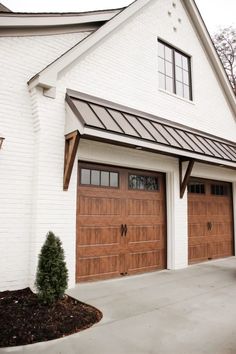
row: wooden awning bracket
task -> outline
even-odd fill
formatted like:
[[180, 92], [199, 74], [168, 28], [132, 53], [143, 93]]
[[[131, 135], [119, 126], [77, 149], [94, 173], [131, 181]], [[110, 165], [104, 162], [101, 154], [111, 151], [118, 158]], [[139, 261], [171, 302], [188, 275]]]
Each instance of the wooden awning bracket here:
[[[191, 174], [194, 164], [195, 161], [192, 159], [181, 159], [180, 157], [179, 162], [179, 172], [180, 190], [180, 198], [182, 199], [183, 197], [188, 184]], [[183, 162], [185, 162], [188, 161], [188, 165], [186, 170], [185, 173], [185, 174], [183, 178], [183, 165], [182, 167]]]
[[1, 137], [0, 138], [0, 150], [2, 146], [2, 144], [5, 138]]
[[80, 138], [80, 134], [77, 130], [75, 131], [70, 133], [65, 136], [65, 144], [64, 165], [64, 170], [63, 185], [63, 189], [64, 191], [68, 190], [70, 180], [77, 151], [79, 143]]

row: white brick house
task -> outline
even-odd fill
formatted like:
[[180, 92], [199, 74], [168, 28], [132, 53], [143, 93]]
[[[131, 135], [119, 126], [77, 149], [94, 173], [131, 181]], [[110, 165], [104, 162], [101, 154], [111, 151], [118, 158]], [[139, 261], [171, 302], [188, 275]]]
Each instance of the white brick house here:
[[38, 254], [47, 233], [51, 229], [61, 238], [65, 250], [71, 286], [80, 281], [107, 278], [161, 269], [179, 269], [195, 262], [234, 255], [236, 208], [236, 99], [193, 0], [138, 0], [125, 9], [61, 15], [0, 13], [0, 73], [0, 140], [4, 139], [0, 152], [0, 242], [2, 253], [0, 261], [0, 286], [2, 290], [33, 286]]

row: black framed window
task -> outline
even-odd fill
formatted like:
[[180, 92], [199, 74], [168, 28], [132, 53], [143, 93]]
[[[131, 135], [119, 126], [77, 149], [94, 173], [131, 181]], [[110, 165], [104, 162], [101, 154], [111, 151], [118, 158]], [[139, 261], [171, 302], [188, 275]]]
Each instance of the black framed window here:
[[83, 185], [90, 185], [99, 187], [103, 187], [118, 188], [119, 186], [119, 174], [120, 173], [111, 171], [85, 168], [81, 168], [80, 173], [80, 184]]
[[159, 40], [158, 41], [158, 63], [159, 85], [160, 88], [177, 95], [187, 99], [192, 100], [191, 74], [190, 57], [182, 53], [176, 49]]
[[130, 174], [129, 177], [129, 189], [139, 190], [154, 191], [159, 189], [158, 178], [153, 176], [147, 176]]
[[201, 194], [205, 194], [205, 187], [204, 183], [194, 182], [190, 182], [188, 185], [188, 192], [190, 193]]
[[228, 195], [228, 189], [226, 185], [214, 184], [212, 184], [211, 187], [211, 193], [212, 195], [216, 195], [221, 196]]

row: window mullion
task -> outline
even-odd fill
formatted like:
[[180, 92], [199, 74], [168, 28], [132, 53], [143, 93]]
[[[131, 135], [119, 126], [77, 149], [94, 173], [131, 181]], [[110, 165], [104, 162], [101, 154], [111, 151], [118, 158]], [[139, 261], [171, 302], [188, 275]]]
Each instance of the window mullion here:
[[172, 54], [173, 70], [173, 87], [174, 91], [173, 91], [176, 95], [176, 79], [175, 64], [175, 52], [173, 48], [172, 50]]
[[188, 71], [189, 91], [190, 100], [193, 100], [192, 86], [192, 82], [191, 67], [190, 58], [188, 58]]

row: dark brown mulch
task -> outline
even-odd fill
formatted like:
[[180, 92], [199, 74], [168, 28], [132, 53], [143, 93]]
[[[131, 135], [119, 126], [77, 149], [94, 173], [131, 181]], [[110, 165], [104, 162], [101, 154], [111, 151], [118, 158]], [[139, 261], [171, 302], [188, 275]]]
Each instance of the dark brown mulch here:
[[0, 292], [0, 347], [23, 345], [55, 339], [80, 331], [89, 327], [102, 319], [102, 312], [91, 306], [76, 300], [68, 296], [61, 300], [50, 306], [39, 303], [36, 295], [28, 288], [20, 290]]

